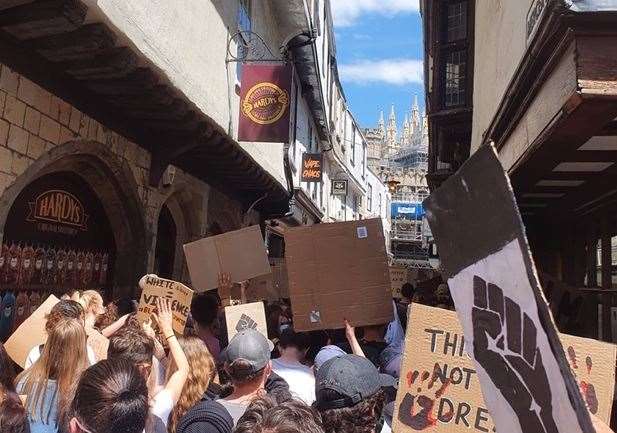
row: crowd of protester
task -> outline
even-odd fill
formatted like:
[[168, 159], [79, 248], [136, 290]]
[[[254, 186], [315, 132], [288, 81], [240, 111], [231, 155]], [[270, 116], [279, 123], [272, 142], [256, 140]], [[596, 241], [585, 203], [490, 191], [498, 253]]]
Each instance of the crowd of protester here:
[[[357, 329], [341, 317], [342, 330], [294, 332], [292, 308], [286, 301], [266, 305], [268, 338], [252, 328], [240, 331], [228, 342], [222, 303], [216, 292], [196, 295], [192, 301], [190, 318], [184, 336], [176, 336], [172, 326], [172, 313], [167, 300], [160, 300], [150, 322], [139, 323], [135, 314], [137, 304], [134, 300], [122, 299], [105, 306], [101, 295], [91, 290], [67, 294], [46, 317], [47, 342], [31, 349], [21, 373], [0, 344], [0, 432], [5, 433], [369, 433], [390, 432], [406, 327], [409, 320], [407, 306], [412, 302], [430, 302], [443, 308], [453, 308], [446, 287], [440, 286], [431, 300], [407, 283], [402, 290], [402, 299], [393, 303], [394, 322]], [[612, 431], [598, 423], [597, 433]]]

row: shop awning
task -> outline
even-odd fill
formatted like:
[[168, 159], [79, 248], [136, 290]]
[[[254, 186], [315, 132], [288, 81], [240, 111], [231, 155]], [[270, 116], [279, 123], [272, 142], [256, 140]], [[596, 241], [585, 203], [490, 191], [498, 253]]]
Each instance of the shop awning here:
[[288, 211], [288, 192], [279, 182], [258, 164], [220, 126], [192, 104], [184, 95], [158, 75], [156, 70], [131, 48], [120, 44], [114, 32], [104, 23], [86, 22], [87, 7], [79, 0], [50, 0], [46, 1], [10, 0], [0, 4], [0, 62], [4, 64], [48, 90], [96, 120], [150, 151], [153, 155], [150, 180], [152, 185], [157, 185], [167, 166], [173, 164], [247, 205], [266, 195], [265, 199], [259, 202], [257, 209], [266, 214], [279, 214]]

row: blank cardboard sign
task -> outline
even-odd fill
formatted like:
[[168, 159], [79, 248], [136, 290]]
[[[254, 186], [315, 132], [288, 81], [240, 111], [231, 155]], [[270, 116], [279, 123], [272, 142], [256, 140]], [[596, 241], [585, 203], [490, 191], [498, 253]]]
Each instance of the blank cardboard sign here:
[[232, 282], [238, 282], [267, 274], [271, 272], [264, 243], [259, 226], [249, 227], [215, 236], [208, 237], [184, 245], [184, 250], [191, 279], [192, 285], [197, 292], [201, 292], [218, 288], [218, 277], [220, 273], [230, 273]]
[[225, 312], [226, 322], [229, 342], [238, 332], [247, 329], [254, 329], [258, 331], [268, 338], [267, 328], [264, 305], [262, 302], [256, 302], [254, 303], [245, 304], [234, 306], [226, 307]]
[[[474, 432], [492, 432], [495, 425], [485, 404], [478, 377], [473, 362], [465, 351], [465, 340], [462, 327], [455, 312], [412, 303], [401, 369], [401, 379], [397, 396], [393, 421], [393, 431], [400, 433], [410, 433], [418, 431], [428, 431], [437, 433]], [[614, 366], [617, 346], [611, 344], [583, 338], [560, 334], [560, 338], [569, 355], [569, 360], [590, 412], [606, 422], [610, 421], [615, 379]]]
[[34, 347], [44, 343], [47, 339], [47, 335], [45, 331], [46, 317], [54, 306], [59, 302], [59, 299], [52, 294], [34, 311], [34, 313], [23, 322], [9, 338], [4, 346], [9, 356], [19, 365], [24, 369], [26, 359], [30, 350]]
[[189, 312], [193, 294], [193, 290], [178, 282], [161, 278], [154, 274], [150, 274], [140, 278], [139, 285], [142, 291], [137, 313], [137, 317], [141, 322], [145, 322], [149, 320], [150, 316], [156, 308], [156, 300], [160, 298], [168, 299], [172, 310], [173, 320], [173, 329], [179, 336], [183, 334]]
[[392, 292], [381, 219], [377, 219], [323, 224], [289, 229], [285, 232], [286, 256], [290, 295], [294, 317], [294, 328], [298, 331], [341, 328], [345, 317], [354, 326], [385, 324], [393, 320]]

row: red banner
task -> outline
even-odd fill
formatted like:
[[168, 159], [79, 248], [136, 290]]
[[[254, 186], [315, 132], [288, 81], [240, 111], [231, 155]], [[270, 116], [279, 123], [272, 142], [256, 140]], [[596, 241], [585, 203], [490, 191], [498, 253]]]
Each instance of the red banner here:
[[292, 78], [292, 68], [288, 65], [262, 65], [244, 64], [242, 68], [242, 77], [238, 140], [254, 142], [281, 142], [285, 143], [289, 141], [290, 121], [290, 107], [291, 99], [290, 95]]

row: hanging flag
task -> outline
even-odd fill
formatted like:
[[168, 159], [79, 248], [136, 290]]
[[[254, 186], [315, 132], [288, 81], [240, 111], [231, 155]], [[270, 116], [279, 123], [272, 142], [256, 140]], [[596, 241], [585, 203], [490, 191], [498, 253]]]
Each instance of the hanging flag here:
[[288, 65], [256, 64], [245, 64], [242, 68], [242, 76], [238, 139], [239, 141], [262, 142], [272, 142], [285, 143], [289, 141], [290, 123], [290, 94], [292, 78], [292, 68]]

